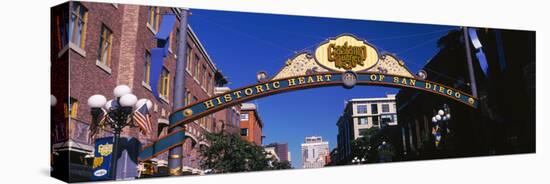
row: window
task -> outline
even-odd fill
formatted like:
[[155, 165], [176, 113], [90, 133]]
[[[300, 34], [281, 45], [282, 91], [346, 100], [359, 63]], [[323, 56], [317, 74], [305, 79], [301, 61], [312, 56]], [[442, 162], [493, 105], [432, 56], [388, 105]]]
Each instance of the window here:
[[378, 105], [376, 104], [371, 104], [371, 113], [374, 114], [378, 114]]
[[202, 75], [200, 79], [202, 80], [201, 82], [203, 87], [207, 88], [207, 69], [205, 65], [203, 65], [202, 68]]
[[87, 9], [82, 6], [83, 5], [77, 2], [73, 2], [72, 7], [71, 14], [71, 18], [69, 28], [70, 35], [71, 37], [70, 41], [76, 45], [81, 48], [84, 48], [84, 43], [86, 31], [87, 19]]
[[199, 57], [196, 53], [194, 56], [193, 63], [194, 71], [195, 69], [194, 74], [193, 72], [195, 78], [197, 78], [199, 75]]
[[148, 25], [152, 30], [156, 32], [158, 30], [160, 15], [160, 9], [157, 7], [149, 7], [149, 14]]
[[249, 118], [248, 114], [241, 114], [240, 116], [240, 120], [243, 121], [248, 121], [249, 119]]
[[145, 52], [144, 65], [144, 75], [143, 82], [148, 85], [150, 86], [150, 78], [151, 60], [151, 55], [149, 51], [147, 51]]
[[187, 64], [186, 68], [190, 75], [191, 74], [192, 76], [191, 69], [193, 68], [192, 64], [193, 66], [192, 58], [193, 60], [193, 53], [191, 53], [191, 45], [187, 44], [187, 52], [186, 50], [187, 56]]
[[192, 98], [191, 92], [188, 90], [186, 90], [186, 92], [185, 105], [189, 105], [191, 102], [191, 98], [192, 100], [191, 96]]
[[76, 118], [77, 116], [78, 107], [79, 103], [76, 99], [71, 97], [69, 100], [68, 115], [72, 118]]
[[242, 128], [241, 131], [240, 135], [241, 133], [241, 136], [248, 136], [248, 128]]
[[99, 44], [98, 58], [99, 64], [104, 65], [102, 66], [110, 67], [110, 60], [112, 44], [112, 31], [108, 29], [105, 25], [102, 25], [101, 30], [101, 32]]
[[390, 112], [389, 105], [390, 104], [382, 104], [382, 112]]
[[357, 107], [357, 113], [363, 114], [367, 113], [367, 105], [357, 105], [356, 109]]
[[173, 44], [174, 40], [173, 41], [174, 37], [173, 39], [174, 35], [174, 31], [172, 31], [169, 33], [168, 42], [169, 46], [168, 44], [168, 50], [173, 52], [174, 50], [173, 51], [174, 42]]
[[170, 79], [168, 70], [165, 68], [163, 68], [161, 72], [160, 91], [160, 96], [165, 98], [166, 99], [168, 98], [170, 87]]
[[212, 74], [210, 73], [208, 73], [207, 84], [206, 82], [207, 86], [207, 90], [208, 92], [212, 92], [213, 87], [212, 85], [213, 81], [212, 78]]
[[69, 28], [70, 30], [69, 21], [69, 13], [65, 11], [60, 11], [58, 16], [56, 16], [56, 24], [58, 29], [58, 33], [57, 37], [58, 37], [57, 43], [58, 41], [58, 46], [60, 50], [65, 47], [68, 43], [69, 37]]
[[373, 125], [379, 125], [379, 116], [373, 116], [372, 119]]
[[381, 121], [382, 125], [387, 125], [389, 123], [393, 122], [393, 115], [382, 115], [381, 117]]
[[365, 125], [369, 122], [367, 122], [367, 118], [365, 117], [361, 117], [363, 118], [358, 118], [358, 124], [361, 125]]

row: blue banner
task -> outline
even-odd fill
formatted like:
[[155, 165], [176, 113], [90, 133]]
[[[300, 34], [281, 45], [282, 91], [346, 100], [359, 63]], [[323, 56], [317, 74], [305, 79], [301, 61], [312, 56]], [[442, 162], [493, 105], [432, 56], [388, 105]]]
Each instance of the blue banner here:
[[157, 87], [158, 87], [159, 77], [161, 73], [163, 65], [163, 61], [165, 56], [165, 53], [164, 48], [154, 48], [152, 49], [151, 50], [151, 62], [150, 77], [151, 77], [150, 81], [152, 92], [156, 99], [160, 101], [160, 99]]
[[155, 37], [157, 40], [157, 48], [151, 48], [151, 60], [150, 81], [151, 87], [153, 94], [156, 98], [156, 99], [160, 101], [160, 99], [157, 87], [158, 87], [159, 78], [162, 70], [164, 56], [165, 58], [168, 53], [168, 48], [170, 45], [169, 43], [168, 45], [170, 32], [172, 32], [176, 18], [175, 14], [165, 14], [163, 16], [160, 28]]
[[482, 48], [482, 45], [479, 39], [475, 28], [469, 28], [468, 30], [472, 44], [473, 44], [476, 52], [476, 57], [484, 74], [487, 76], [488, 74], [488, 65], [487, 60], [485, 56], [484, 52]]
[[92, 176], [92, 180], [106, 180], [111, 178], [111, 163], [113, 152], [113, 137], [106, 137], [102, 138], [99, 138], [95, 140], [95, 148], [93, 164], [92, 166], [93, 170]]

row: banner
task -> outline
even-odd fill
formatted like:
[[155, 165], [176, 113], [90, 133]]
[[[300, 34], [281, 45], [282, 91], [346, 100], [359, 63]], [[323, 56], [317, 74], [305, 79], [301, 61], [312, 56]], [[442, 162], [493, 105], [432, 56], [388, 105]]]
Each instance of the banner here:
[[92, 180], [105, 180], [110, 179], [111, 171], [110, 172], [111, 167], [111, 163], [113, 152], [113, 137], [105, 137], [103, 138], [99, 138], [95, 140], [95, 149], [93, 163], [92, 167], [93, 171], [92, 176]]

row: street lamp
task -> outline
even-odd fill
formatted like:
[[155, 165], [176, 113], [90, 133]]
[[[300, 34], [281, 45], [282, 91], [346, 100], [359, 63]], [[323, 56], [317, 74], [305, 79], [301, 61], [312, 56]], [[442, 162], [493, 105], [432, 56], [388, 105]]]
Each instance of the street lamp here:
[[432, 123], [435, 125], [432, 131], [433, 136], [434, 134], [436, 147], [438, 147], [440, 142], [442, 138], [441, 129], [442, 128], [444, 127], [446, 129], [446, 133], [450, 133], [450, 130], [448, 126], [448, 122], [451, 118], [450, 108], [449, 108], [447, 104], [443, 104], [443, 109], [439, 109], [436, 114], [436, 115], [432, 117]]
[[112, 161], [111, 167], [113, 179], [116, 180], [116, 175], [118, 151], [118, 146], [119, 142], [120, 134], [123, 128], [129, 125], [131, 125], [129, 120], [133, 112], [134, 104], [138, 108], [146, 104], [148, 109], [150, 109], [152, 105], [151, 101], [147, 99], [142, 99], [138, 100], [136, 96], [132, 92], [131, 88], [125, 85], [120, 85], [114, 88], [113, 93], [115, 98], [108, 101], [103, 95], [96, 94], [91, 96], [88, 100], [88, 104], [91, 108], [92, 122], [97, 125], [101, 115], [103, 111], [102, 107], [105, 107], [106, 113], [105, 124], [110, 126], [114, 133], [113, 149], [114, 157]]

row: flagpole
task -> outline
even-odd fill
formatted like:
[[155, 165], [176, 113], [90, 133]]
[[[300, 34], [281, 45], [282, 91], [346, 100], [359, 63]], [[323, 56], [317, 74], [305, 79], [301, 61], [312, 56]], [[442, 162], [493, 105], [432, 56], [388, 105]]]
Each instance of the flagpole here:
[[469, 74], [470, 81], [471, 93], [474, 98], [478, 98], [477, 87], [475, 76], [472, 59], [471, 54], [470, 45], [470, 41], [468, 33], [468, 29], [465, 25], [463, 28], [464, 40], [467, 61]]
[[[185, 106], [185, 71], [187, 60], [186, 52], [187, 48], [187, 27], [188, 9], [182, 8], [180, 10], [179, 39], [178, 42], [177, 58], [176, 65], [175, 78], [174, 82], [173, 111], [175, 111]], [[168, 166], [170, 175], [181, 175], [183, 151], [183, 147], [180, 145], [177, 146], [169, 150]], [[171, 132], [178, 129], [183, 128], [182, 126], [175, 126], [167, 131]]]

